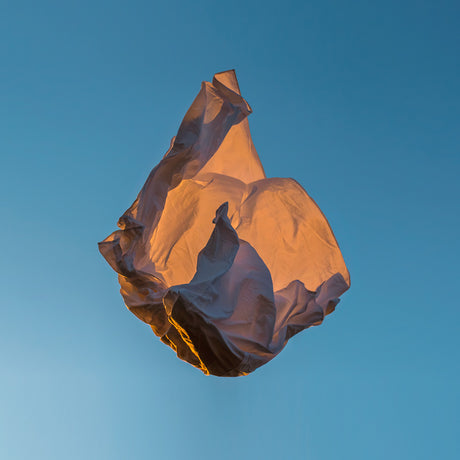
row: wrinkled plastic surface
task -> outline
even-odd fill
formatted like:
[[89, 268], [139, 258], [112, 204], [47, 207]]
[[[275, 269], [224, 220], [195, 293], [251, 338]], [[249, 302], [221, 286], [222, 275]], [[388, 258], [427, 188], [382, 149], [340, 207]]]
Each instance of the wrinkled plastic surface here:
[[333, 233], [321, 210], [295, 180], [282, 178], [267, 178], [251, 139], [247, 117], [252, 110], [241, 96], [234, 70], [215, 74], [212, 83], [204, 82], [199, 93], [188, 111], [168, 152], [151, 173], [134, 203], [118, 221], [119, 229], [99, 244], [100, 251], [118, 275], [122, 295], [127, 306], [136, 316], [151, 326], [152, 330], [184, 360], [206, 373], [221, 376], [246, 375], [276, 356], [293, 335], [311, 326], [320, 324], [339, 302], [339, 296], [349, 288], [349, 275]]

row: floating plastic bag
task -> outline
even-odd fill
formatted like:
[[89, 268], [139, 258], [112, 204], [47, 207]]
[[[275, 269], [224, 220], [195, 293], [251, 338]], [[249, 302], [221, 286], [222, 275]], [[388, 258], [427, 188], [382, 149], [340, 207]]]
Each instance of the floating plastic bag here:
[[241, 95], [234, 70], [215, 74], [212, 83], [204, 82], [198, 95], [189, 109], [169, 150], [159, 164], [152, 171], [134, 203], [118, 221], [119, 229], [99, 244], [100, 251], [118, 275], [123, 298], [129, 310], [150, 326], [163, 342], [175, 350], [178, 357], [209, 374], [224, 376], [246, 375], [276, 356], [292, 336], [308, 327], [320, 324], [339, 302], [339, 296], [349, 288], [349, 275], [333, 233], [322, 211], [294, 179], [266, 177], [251, 139], [247, 117], [252, 111]]

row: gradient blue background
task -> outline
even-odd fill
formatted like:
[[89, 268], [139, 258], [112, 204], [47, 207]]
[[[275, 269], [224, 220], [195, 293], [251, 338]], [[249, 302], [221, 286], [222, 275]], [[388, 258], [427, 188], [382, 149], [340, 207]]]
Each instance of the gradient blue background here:
[[[5, 459], [318, 459], [459, 459], [459, 231], [459, 3], [455, 1], [263, 1], [14, 1], [0, 1], [0, 185], [1, 191], [0, 458]], [[294, 176], [316, 200], [331, 223], [351, 273], [352, 287], [326, 322], [295, 337], [275, 360], [248, 377], [235, 379], [208, 377], [181, 361], [124, 307], [115, 274], [98, 253], [97, 243], [114, 230], [117, 219], [132, 202], [152, 167], [160, 160], [201, 84], [216, 72], [235, 67], [243, 94], [255, 112], [249, 117], [253, 138], [268, 176]]]

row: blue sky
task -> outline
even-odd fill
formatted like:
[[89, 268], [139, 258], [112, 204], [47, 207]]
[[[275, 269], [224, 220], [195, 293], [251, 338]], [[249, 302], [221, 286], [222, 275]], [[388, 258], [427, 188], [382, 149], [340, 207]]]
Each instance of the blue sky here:
[[[15, 1], [0, 1], [0, 184], [2, 208], [0, 355], [0, 457], [7, 459], [263, 459], [457, 459], [459, 455], [459, 327], [458, 282], [459, 168], [459, 2], [450, 1], [283, 1], [195, 1]], [[134, 199], [150, 171], [162, 157], [203, 80], [235, 67], [243, 94], [254, 110], [249, 119], [255, 144], [268, 176], [295, 177], [319, 204], [335, 232], [351, 274], [352, 286], [335, 312], [320, 326], [296, 336], [276, 359], [248, 377], [233, 379], [207, 377], [179, 359], [124, 307], [115, 274], [98, 253], [97, 243], [113, 231], [117, 220]]]

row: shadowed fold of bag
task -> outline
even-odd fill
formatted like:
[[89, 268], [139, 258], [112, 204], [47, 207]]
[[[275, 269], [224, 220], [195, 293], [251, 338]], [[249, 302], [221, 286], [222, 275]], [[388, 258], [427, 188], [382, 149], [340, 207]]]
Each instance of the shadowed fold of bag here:
[[332, 312], [339, 301], [339, 296], [350, 287], [349, 275], [333, 233], [321, 210], [300, 185], [292, 179], [266, 177], [251, 138], [247, 118], [252, 109], [241, 96], [234, 70], [215, 74], [212, 83], [203, 82], [199, 93], [189, 109], [169, 150], [159, 164], [152, 171], [134, 203], [118, 221], [119, 229], [99, 244], [100, 252], [118, 275], [125, 304], [135, 315], [148, 324], [163, 342], [175, 350], [178, 357], [209, 374], [224, 376], [246, 375], [267, 362], [279, 353], [293, 335], [308, 327], [320, 324], [326, 315]]

